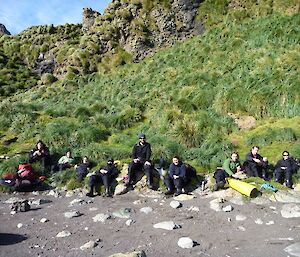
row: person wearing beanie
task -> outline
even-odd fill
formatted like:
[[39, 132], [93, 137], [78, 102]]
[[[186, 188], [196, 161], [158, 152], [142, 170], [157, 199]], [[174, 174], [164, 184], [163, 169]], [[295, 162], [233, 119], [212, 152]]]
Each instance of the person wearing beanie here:
[[133, 146], [132, 155], [133, 160], [132, 161], [129, 165], [128, 170], [128, 181], [125, 185], [128, 187], [133, 185], [136, 179], [136, 173], [139, 171], [144, 171], [147, 177], [147, 184], [148, 188], [152, 189], [153, 187], [153, 166], [151, 162], [151, 145], [147, 142], [146, 141], [146, 135], [142, 133], [140, 134], [139, 135], [139, 142]]
[[89, 191], [86, 195], [90, 197], [94, 197], [94, 187], [99, 187], [101, 183], [103, 184], [105, 188], [105, 192], [104, 196], [110, 197], [112, 196], [111, 187], [112, 180], [118, 173], [118, 171], [113, 159], [114, 158], [108, 158], [106, 166], [101, 167], [95, 174], [90, 177], [89, 182]]

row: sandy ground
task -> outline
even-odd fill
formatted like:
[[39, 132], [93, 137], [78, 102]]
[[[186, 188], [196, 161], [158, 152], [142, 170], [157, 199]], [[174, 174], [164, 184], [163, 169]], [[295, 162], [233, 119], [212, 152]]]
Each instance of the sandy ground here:
[[[92, 198], [75, 196], [69, 197], [64, 196], [56, 198], [42, 193], [35, 195], [31, 193], [21, 193], [15, 197], [30, 199], [48, 199], [52, 202], [38, 206], [32, 205], [32, 209], [27, 212], [21, 212], [11, 215], [9, 205], [3, 202], [15, 195], [0, 194], [0, 256], [10, 256], [14, 257], [29, 256], [96, 256], [105, 257], [115, 253], [139, 250], [144, 250], [147, 257], [202, 256], [230, 256], [279, 257], [288, 255], [283, 249], [293, 243], [300, 241], [300, 218], [285, 219], [280, 215], [281, 203], [272, 203], [268, 205], [259, 205], [249, 202], [242, 206], [231, 204], [235, 209], [230, 212], [217, 212], [211, 209], [209, 203], [214, 198], [206, 198], [195, 192], [196, 198], [186, 201], [182, 201], [183, 206], [178, 209], [171, 208], [169, 204], [173, 200], [157, 193], [140, 196], [136, 191], [131, 191], [126, 194], [109, 198], [99, 196]], [[123, 207], [132, 208], [133, 212], [129, 218], [134, 220], [133, 224], [128, 227], [125, 223], [127, 219], [117, 218], [112, 218], [103, 222], [94, 222], [92, 218], [99, 213], [111, 213]], [[153, 228], [154, 223], [171, 220], [183, 227], [170, 231]], [[188, 236], [197, 243], [192, 249], [182, 249], [177, 244], [178, 238]], [[98, 241], [98, 245], [94, 249], [81, 250], [80, 246], [91, 240]], [[65, 211], [79, 210], [83, 215], [70, 219], [63, 216]], [[67, 230], [72, 233], [69, 237], [57, 238], [56, 235], [63, 230]], [[141, 207], [151, 206], [154, 210], [148, 214], [140, 212]], [[69, 206], [71, 201], [80, 198], [86, 201], [81, 204]], [[243, 221], [236, 221], [237, 214], [245, 215], [247, 219]], [[44, 224], [39, 221], [45, 217], [50, 220]], [[198, 207], [199, 211], [188, 210], [191, 206]], [[254, 223], [259, 217], [264, 224]], [[24, 225], [20, 228], [16, 228], [19, 223]]]

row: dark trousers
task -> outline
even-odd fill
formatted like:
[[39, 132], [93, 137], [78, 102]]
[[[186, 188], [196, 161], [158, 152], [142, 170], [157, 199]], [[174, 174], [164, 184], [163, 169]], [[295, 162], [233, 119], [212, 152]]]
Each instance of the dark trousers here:
[[101, 184], [101, 182], [104, 186], [106, 191], [108, 191], [111, 183], [111, 179], [109, 175], [105, 174], [96, 174], [91, 176], [89, 182], [90, 192], [93, 193], [94, 186], [95, 187], [99, 187]]
[[283, 170], [281, 168], [277, 168], [276, 170], [275, 168], [274, 174], [276, 183], [277, 182], [283, 184], [284, 180], [284, 178], [286, 182], [288, 187], [291, 187], [293, 183], [292, 178], [292, 174], [293, 174], [292, 170], [289, 169]]
[[147, 183], [148, 185], [152, 185], [153, 183], [153, 169], [152, 165], [145, 165], [144, 163], [140, 162], [141, 163], [136, 163], [132, 161], [129, 165], [128, 170], [128, 183], [130, 184], [134, 184], [134, 182], [136, 179], [136, 173], [139, 171], [144, 171], [146, 175], [147, 179]]
[[217, 184], [221, 182], [225, 184], [226, 182], [226, 178], [230, 176], [228, 174], [225, 170], [221, 169], [217, 169], [215, 172], [213, 177], [215, 178]]
[[52, 166], [51, 169], [51, 170], [53, 173], [58, 171], [60, 172], [66, 169], [71, 167], [72, 166], [68, 163], [64, 163], [66, 164], [57, 164]]
[[167, 176], [166, 178], [165, 176], [164, 182], [166, 186], [169, 189], [167, 190], [173, 191], [175, 187], [177, 191], [180, 192], [181, 192], [183, 187], [184, 181], [182, 177], [180, 177], [176, 179], [173, 178], [169, 176]]

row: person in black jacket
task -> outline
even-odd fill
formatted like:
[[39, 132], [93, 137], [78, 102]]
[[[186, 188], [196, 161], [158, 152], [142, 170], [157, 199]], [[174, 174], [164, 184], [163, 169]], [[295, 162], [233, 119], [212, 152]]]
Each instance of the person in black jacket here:
[[136, 176], [136, 172], [143, 170], [145, 173], [147, 177], [147, 185], [151, 190], [153, 187], [153, 166], [150, 159], [151, 155], [151, 145], [147, 142], [146, 141], [146, 137], [143, 133], [139, 135], [139, 142], [133, 146], [132, 157], [133, 159], [128, 168], [128, 182], [124, 185], [128, 186], [132, 186], [134, 183]]
[[180, 160], [178, 156], [175, 156], [172, 158], [172, 162], [169, 167], [168, 175], [164, 180], [164, 182], [168, 190], [165, 194], [168, 195], [168, 194], [172, 194], [174, 190], [174, 186], [176, 188], [176, 192], [175, 195], [177, 196], [181, 194], [184, 185], [184, 181], [186, 174], [186, 165]]
[[42, 165], [43, 171], [42, 169], [42, 173], [44, 173], [46, 168], [50, 163], [50, 153], [48, 148], [42, 140], [39, 140], [36, 144], [35, 148], [30, 151], [28, 160], [31, 164], [37, 161], [40, 161]]
[[90, 197], [94, 196], [93, 192], [94, 187], [98, 187], [102, 182], [105, 188], [105, 196], [110, 197], [112, 196], [111, 187], [111, 183], [113, 178], [114, 178], [118, 175], [118, 171], [113, 159], [109, 158], [106, 166], [100, 168], [100, 170], [90, 177], [89, 182], [89, 191], [86, 195]]
[[262, 157], [259, 153], [258, 155], [259, 147], [257, 146], [253, 146], [251, 150], [246, 156], [246, 160], [244, 164], [245, 171], [249, 177], [250, 176], [264, 178], [265, 180], [266, 176], [266, 171], [268, 167], [268, 161], [266, 157]]
[[77, 180], [78, 182], [82, 182], [88, 173], [91, 167], [91, 163], [88, 158], [87, 156], [84, 156], [81, 163], [80, 164], [76, 164], [74, 167], [77, 174]]
[[277, 182], [283, 184], [284, 179], [285, 177], [286, 185], [287, 187], [292, 188], [293, 183], [292, 178], [293, 173], [296, 171], [294, 159], [290, 158], [289, 153], [288, 151], [285, 151], [282, 153], [283, 159], [279, 160], [275, 166], [275, 172], [274, 170], [275, 180]]

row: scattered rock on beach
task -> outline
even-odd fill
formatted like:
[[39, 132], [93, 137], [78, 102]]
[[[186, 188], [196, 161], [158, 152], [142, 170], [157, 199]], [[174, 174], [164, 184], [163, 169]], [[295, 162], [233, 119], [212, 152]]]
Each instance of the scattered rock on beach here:
[[181, 226], [177, 224], [176, 224], [172, 221], [165, 221], [163, 222], [157, 223], [153, 225], [154, 228], [158, 228], [167, 230], [171, 230], [179, 228], [181, 228]]
[[151, 213], [153, 210], [151, 207], [144, 207], [140, 209], [140, 212], [147, 214]]
[[300, 207], [298, 205], [294, 204], [286, 204], [282, 206], [282, 208], [281, 213], [282, 217], [287, 218], [295, 218], [300, 217]]
[[72, 234], [68, 231], [63, 231], [59, 232], [56, 236], [56, 237], [61, 238], [70, 236]]
[[96, 222], [101, 222], [103, 223], [107, 220], [111, 218], [112, 217], [108, 214], [106, 214], [100, 213], [93, 217], [93, 221]]
[[179, 208], [183, 205], [178, 201], [171, 201], [170, 204], [171, 207], [175, 209]]
[[81, 250], [85, 250], [93, 248], [97, 246], [97, 243], [96, 242], [91, 240], [91, 241], [88, 242], [81, 246], [80, 247]]
[[64, 215], [66, 218], [71, 218], [78, 217], [82, 215], [79, 211], [72, 211], [68, 212], [65, 212]]
[[188, 237], [181, 237], [178, 241], [178, 243], [177, 243], [179, 247], [184, 248], [192, 248], [194, 245], [194, 243], [192, 239]]
[[109, 257], [146, 257], [146, 255], [144, 251], [139, 251], [139, 252], [123, 253], [118, 253], [108, 256]]

